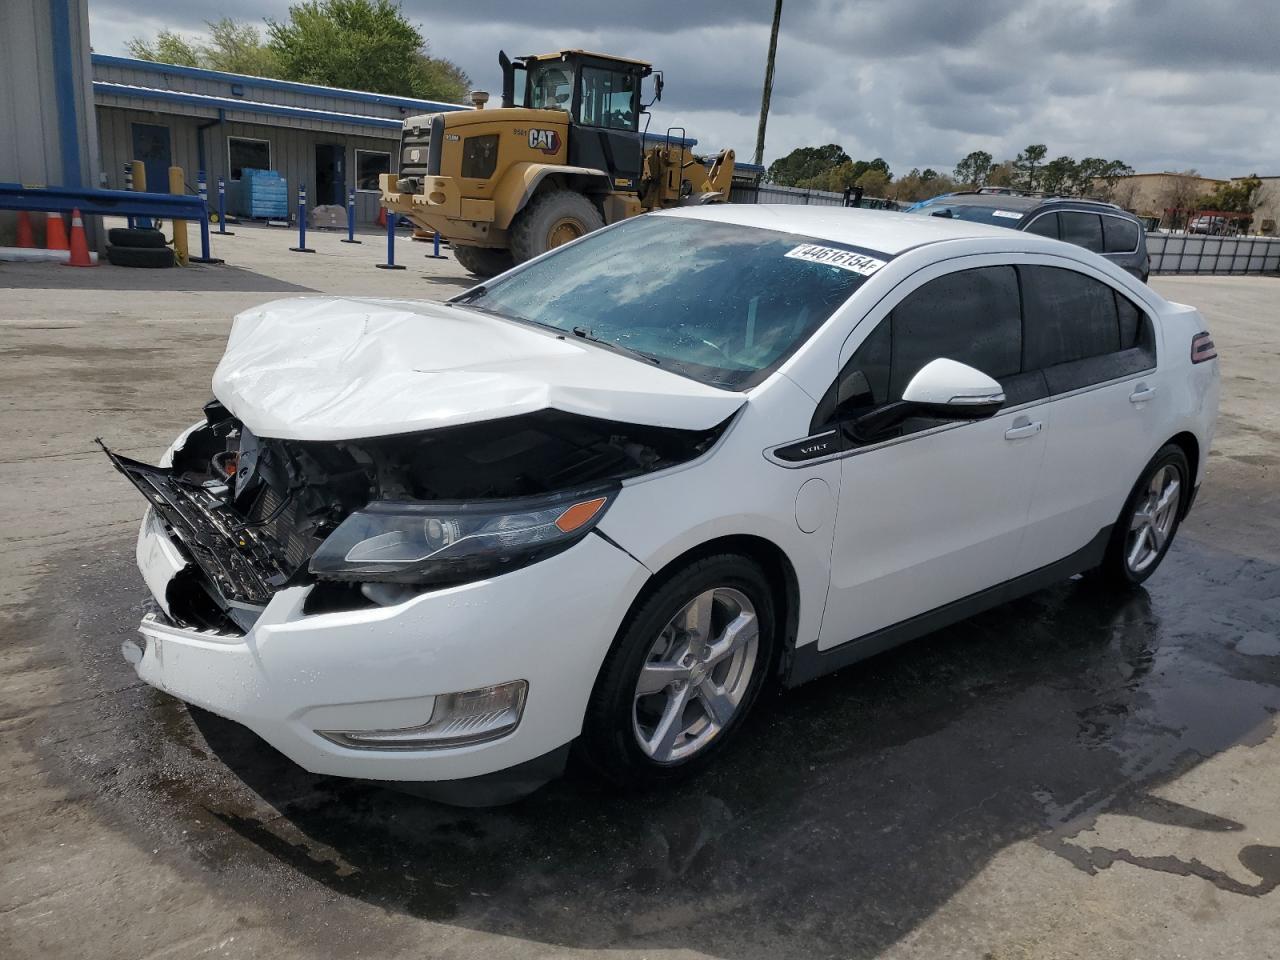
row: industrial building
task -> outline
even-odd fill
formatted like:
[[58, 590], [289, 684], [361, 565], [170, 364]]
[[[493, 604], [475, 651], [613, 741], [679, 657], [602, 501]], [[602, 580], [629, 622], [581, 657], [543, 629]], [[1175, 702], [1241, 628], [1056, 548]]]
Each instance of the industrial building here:
[[165, 190], [169, 165], [182, 166], [193, 189], [198, 170], [207, 172], [212, 197], [219, 176], [234, 185], [245, 168], [276, 170], [288, 181], [291, 196], [299, 186], [307, 186], [309, 204], [345, 204], [348, 188], [356, 189], [357, 221], [372, 222], [379, 209], [378, 174], [396, 171], [397, 145], [404, 116], [469, 108], [453, 104], [341, 89], [98, 54], [92, 54], [92, 82], [102, 167], [107, 186], [124, 188], [123, 169], [128, 160], [141, 160], [146, 167], [148, 189]]

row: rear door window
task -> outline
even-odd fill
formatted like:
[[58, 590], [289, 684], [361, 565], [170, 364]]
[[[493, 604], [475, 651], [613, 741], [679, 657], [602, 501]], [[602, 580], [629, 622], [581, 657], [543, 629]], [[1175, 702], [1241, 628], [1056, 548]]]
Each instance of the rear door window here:
[[1100, 253], [1104, 252], [1104, 244], [1101, 217], [1097, 214], [1074, 211], [1062, 211], [1058, 213], [1060, 226], [1060, 239], [1082, 247], [1093, 252]]
[[1043, 370], [1049, 394], [1062, 393], [1147, 370], [1155, 366], [1154, 331], [1150, 320], [1137, 305], [1105, 283], [1070, 269], [1040, 266], [1023, 266], [1018, 268], [1022, 283], [1024, 311], [1024, 370]]
[[1138, 245], [1139, 229], [1137, 222], [1114, 216], [1105, 216], [1101, 218], [1104, 228], [1104, 253], [1130, 253], [1135, 251]]

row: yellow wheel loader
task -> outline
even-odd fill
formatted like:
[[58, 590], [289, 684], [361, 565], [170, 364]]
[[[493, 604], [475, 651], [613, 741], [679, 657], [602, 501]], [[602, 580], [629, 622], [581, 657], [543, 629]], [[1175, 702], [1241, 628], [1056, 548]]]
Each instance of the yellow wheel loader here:
[[[511, 59], [499, 53], [503, 79], [501, 109], [483, 109], [489, 94], [473, 93], [474, 109], [416, 116], [405, 119], [397, 174], [381, 175], [382, 203], [392, 212], [406, 216], [423, 232], [437, 231], [449, 242], [459, 263], [478, 275], [491, 275], [610, 223], [657, 208], [727, 200], [734, 172], [734, 154], [729, 149], [709, 158], [692, 155], [683, 138], [666, 137], [646, 143], [639, 121], [648, 106], [662, 95], [662, 76], [649, 63], [577, 50]], [[649, 104], [641, 102], [641, 81], [653, 74], [653, 97]]]

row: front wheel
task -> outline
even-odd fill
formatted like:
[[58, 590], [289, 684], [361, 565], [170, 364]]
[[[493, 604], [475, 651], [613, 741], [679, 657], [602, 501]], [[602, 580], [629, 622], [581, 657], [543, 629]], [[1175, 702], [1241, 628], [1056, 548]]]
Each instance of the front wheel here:
[[644, 785], [673, 780], [690, 774], [704, 766], [738, 729], [771, 673], [776, 635], [772, 594], [762, 569], [747, 557], [726, 554], [707, 557], [668, 575], [629, 616], [604, 664], [589, 704], [578, 749], [588, 765], [618, 785]]
[[1185, 453], [1176, 444], [1167, 444], [1158, 451], [1135, 485], [1116, 524], [1103, 562], [1094, 572], [1100, 579], [1113, 586], [1130, 587], [1140, 584], [1152, 575], [1168, 551], [1179, 526], [1183, 506], [1190, 492], [1190, 469]]
[[508, 250], [462, 245], [453, 245], [452, 250], [455, 258], [462, 267], [478, 277], [487, 278], [506, 271], [513, 266], [512, 256]]
[[538, 194], [516, 216], [511, 227], [511, 250], [516, 263], [522, 263], [556, 247], [572, 241], [604, 225], [603, 217], [594, 204], [584, 195], [568, 189], [555, 189]]

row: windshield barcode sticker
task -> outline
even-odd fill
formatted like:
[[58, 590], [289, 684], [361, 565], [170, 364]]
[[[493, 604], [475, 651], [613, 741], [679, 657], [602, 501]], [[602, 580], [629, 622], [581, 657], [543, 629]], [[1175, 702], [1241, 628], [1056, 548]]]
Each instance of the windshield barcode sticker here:
[[871, 275], [885, 265], [886, 261], [852, 251], [813, 244], [801, 244], [786, 253], [784, 257], [825, 264], [864, 275]]
[[1022, 213], [1002, 210], [992, 210], [992, 216], [997, 217], [1011, 219], [1022, 219], [1023, 215]]

